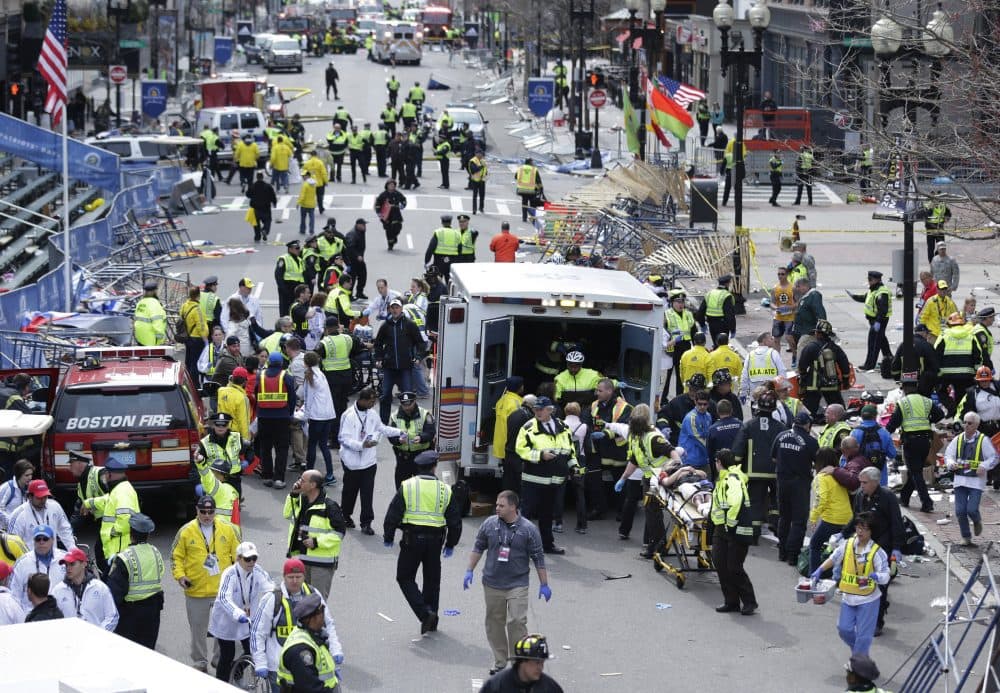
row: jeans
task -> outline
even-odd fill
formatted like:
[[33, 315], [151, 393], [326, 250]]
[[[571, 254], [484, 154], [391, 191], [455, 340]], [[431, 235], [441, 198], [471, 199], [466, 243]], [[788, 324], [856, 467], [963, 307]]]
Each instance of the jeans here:
[[308, 218], [309, 226], [309, 234], [312, 235], [315, 233], [315, 208], [300, 207], [300, 227], [299, 234], [306, 234], [306, 221]]
[[811, 574], [822, 562], [822, 550], [829, 538], [843, 529], [843, 525], [831, 524], [820, 520], [816, 525], [809, 544], [810, 556], [809, 570]]
[[329, 446], [329, 437], [331, 432], [333, 419], [323, 420], [310, 419], [308, 423], [308, 436], [306, 460], [307, 469], [315, 469], [316, 453], [317, 444], [324, 459], [327, 479], [333, 477], [332, 459]]
[[423, 359], [419, 359], [413, 367], [411, 374], [412, 386], [417, 397], [425, 397], [429, 395], [430, 391], [428, 385], [426, 364]]
[[868, 655], [873, 638], [879, 611], [879, 600], [875, 600], [856, 606], [842, 605], [837, 626], [840, 637], [851, 649], [853, 655]]
[[981, 516], [979, 510], [980, 501], [982, 494], [982, 490], [963, 486], [954, 486], [954, 511], [960, 527], [960, 532], [963, 539], [971, 539], [971, 534], [969, 520], [977, 523], [981, 522]]
[[400, 393], [404, 392], [411, 391], [412, 377], [412, 368], [384, 368], [382, 371], [382, 389], [380, 405], [380, 416], [383, 423], [387, 424], [389, 419], [391, 408], [394, 388], [398, 386]]
[[289, 181], [289, 174], [287, 170], [279, 171], [272, 168], [272, 177], [271, 184], [275, 189], [276, 193], [280, 187], [284, 187], [287, 193]]

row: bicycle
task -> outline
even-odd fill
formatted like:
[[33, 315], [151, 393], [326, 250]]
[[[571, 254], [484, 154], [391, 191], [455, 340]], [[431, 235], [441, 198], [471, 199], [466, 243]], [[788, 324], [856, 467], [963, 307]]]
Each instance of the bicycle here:
[[256, 675], [255, 670], [255, 665], [252, 656], [248, 654], [243, 654], [234, 662], [230, 676], [229, 683], [241, 690], [253, 693], [270, 693], [271, 689], [270, 683], [267, 678], [263, 678]]

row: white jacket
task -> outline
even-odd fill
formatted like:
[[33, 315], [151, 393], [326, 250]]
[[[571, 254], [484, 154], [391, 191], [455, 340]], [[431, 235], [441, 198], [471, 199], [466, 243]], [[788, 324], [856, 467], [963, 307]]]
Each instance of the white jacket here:
[[778, 376], [784, 376], [786, 372], [781, 355], [775, 349], [765, 346], [759, 346], [750, 352], [745, 360], [740, 381], [740, 396], [748, 396], [751, 392], [752, 388], [774, 379], [775, 376], [751, 376], [750, 373], [752, 360], [758, 368], [765, 368], [769, 365], [776, 369]]
[[9, 532], [20, 536], [28, 547], [33, 544], [33, 533], [36, 526], [43, 525], [48, 525], [54, 529], [57, 537], [68, 550], [76, 546], [73, 531], [65, 512], [56, 500], [49, 497], [43, 510], [37, 510], [32, 506], [30, 501], [19, 507], [9, 519]]
[[241, 356], [245, 357], [253, 355], [253, 347], [250, 335], [250, 321], [245, 319], [239, 322], [228, 321], [221, 323], [225, 330], [226, 337], [235, 336], [239, 339]]
[[[249, 574], [237, 563], [223, 570], [220, 582], [220, 587], [211, 612], [209, 627], [209, 634], [222, 640], [239, 641], [250, 637], [250, 628], [249, 615], [253, 613], [258, 603], [265, 595], [273, 590], [273, 585], [267, 572], [256, 563]], [[247, 615], [247, 623], [239, 623], [239, 617]]]
[[286, 369], [289, 375], [291, 375], [295, 384], [297, 390], [302, 386], [306, 368], [304, 361], [304, 352], [300, 351], [298, 355], [292, 360], [291, 360]]
[[377, 446], [364, 447], [365, 440], [369, 438], [377, 442], [384, 436], [401, 436], [404, 432], [400, 429], [388, 426], [381, 422], [378, 406], [374, 406], [366, 410], [360, 410], [355, 403], [340, 418], [339, 440], [341, 444], [341, 462], [345, 468], [353, 470], [363, 470], [375, 465], [377, 461]]
[[59, 583], [52, 592], [65, 618], [81, 618], [86, 622], [112, 632], [114, 631], [119, 619], [119, 614], [110, 590], [101, 580], [93, 576], [85, 585], [81, 600], [78, 600], [72, 586], [64, 580]]
[[7, 587], [0, 586], [0, 626], [23, 623], [26, 615], [26, 612], [19, 602]]
[[247, 309], [250, 318], [254, 318], [260, 326], [264, 324], [262, 309], [259, 300], [252, 293], [245, 298], [238, 291], [222, 302], [222, 307], [220, 317], [220, 324], [225, 326], [229, 321], [229, 314], [228, 301], [232, 298], [236, 298], [240, 300]]
[[27, 501], [28, 497], [26, 491], [23, 491], [18, 487], [16, 479], [11, 479], [0, 485], [0, 514], [4, 514], [9, 517], [18, 507]]
[[328, 383], [325, 376], [319, 367], [312, 367], [314, 385], [310, 386], [308, 381], [304, 380], [297, 390], [296, 395], [303, 404], [305, 415], [308, 420], [317, 420], [321, 421], [335, 419], [337, 415]]
[[[275, 613], [275, 593], [273, 588], [269, 593], [263, 596], [255, 609], [251, 623], [251, 648], [255, 669], [266, 667], [270, 671], [277, 671], [281, 647], [278, 642], [275, 631], [277, 624], [283, 620], [282, 609]], [[332, 655], [342, 655], [343, 651], [337, 635], [335, 625], [325, 599], [320, 594], [323, 604], [325, 620], [325, 630], [328, 637], [328, 649]], [[288, 597], [287, 588], [282, 580], [280, 588], [284, 597]], [[293, 606], [304, 594], [303, 590], [292, 602]], [[310, 592], [317, 591], [310, 586]]]
[[27, 581], [35, 573], [46, 573], [50, 580], [49, 594], [54, 594], [55, 587], [63, 581], [65, 576], [65, 567], [59, 563], [66, 552], [53, 547], [53, 556], [47, 567], [37, 556], [34, 551], [30, 551], [18, 558], [14, 565], [13, 572], [9, 580], [9, 589], [27, 614], [33, 607], [27, 596]]
[[304, 345], [307, 350], [313, 350], [321, 340], [325, 333], [325, 329], [326, 313], [321, 309], [317, 307], [312, 317], [308, 318], [308, 331], [306, 336]]

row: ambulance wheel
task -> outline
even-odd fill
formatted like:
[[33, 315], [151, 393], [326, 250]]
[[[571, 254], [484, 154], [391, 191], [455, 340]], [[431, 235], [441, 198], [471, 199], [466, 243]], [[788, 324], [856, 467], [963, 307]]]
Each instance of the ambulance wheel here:
[[679, 589], [683, 590], [685, 585], [686, 579], [682, 573], [678, 573], [676, 576], [676, 585]]
[[413, 61], [413, 65], [416, 66], [420, 66], [421, 62], [422, 61], [418, 59], [418, 60]]
[[300, 65], [297, 69], [297, 71], [299, 74], [303, 73], [303, 66]]

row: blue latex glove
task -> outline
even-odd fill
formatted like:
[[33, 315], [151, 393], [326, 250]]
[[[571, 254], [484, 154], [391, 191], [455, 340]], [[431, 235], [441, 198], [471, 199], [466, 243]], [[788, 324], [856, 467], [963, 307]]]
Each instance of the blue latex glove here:
[[386, 541], [388, 542], [383, 542], [384, 547], [387, 548], [392, 548], [394, 542], [392, 541]]
[[195, 491], [196, 497], [200, 497], [205, 495], [205, 493], [203, 485], [199, 483], [195, 487]]
[[541, 584], [539, 588], [539, 592], [538, 599], [544, 598], [547, 603], [551, 598], [552, 594], [551, 588], [546, 584]]
[[602, 431], [595, 431], [591, 433], [591, 439], [596, 441], [597, 440], [601, 440], [605, 438], [606, 434]]
[[891, 555], [893, 559], [894, 559], [898, 562], [902, 562], [903, 560], [903, 556], [900, 550], [893, 550]]
[[366, 317], [369, 317], [370, 315], [370, 308], [366, 308], [366, 309], [362, 311], [362, 315]]
[[876, 322], [871, 326], [873, 327], [875, 331], [880, 331], [882, 326], [882, 322]]
[[937, 405], [940, 403], [940, 399], [937, 393], [935, 392], [930, 396], [931, 402], [932, 400], [933, 405]]
[[244, 459], [245, 460], [241, 460], [241, 470], [243, 470], [247, 469], [249, 465], [248, 461]]
[[668, 424], [664, 426], [660, 427], [657, 427], [661, 434], [665, 437], [669, 439], [670, 428]]
[[621, 493], [624, 487], [625, 481], [624, 479], [619, 478], [614, 485], [614, 489], [616, 493]]
[[335, 667], [335, 675], [339, 682], [344, 680], [344, 678], [342, 673], [342, 669], [339, 667]]
[[474, 578], [474, 574], [472, 570], [467, 570], [465, 573], [463, 583], [463, 589], [468, 590], [472, 583]]
[[819, 580], [820, 579], [823, 572], [823, 568], [822, 567], [818, 567], [817, 569], [810, 574], [810, 577], [815, 580]]
[[341, 665], [345, 662], [343, 654], [336, 654], [338, 655], [334, 655], [334, 661], [337, 666]]
[[443, 557], [445, 558], [451, 558], [454, 552], [454, 548], [452, 547], [445, 547], [443, 550]]
[[244, 624], [249, 623], [249, 617], [244, 614], [243, 614], [239, 616], [238, 621], [240, 624]]
[[267, 678], [269, 674], [269, 670], [265, 667], [260, 667], [255, 669], [255, 675], [260, 678]]
[[748, 399], [746, 395], [740, 395], [739, 398], [740, 402], [744, 405], [746, 404]]

